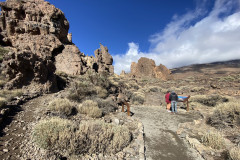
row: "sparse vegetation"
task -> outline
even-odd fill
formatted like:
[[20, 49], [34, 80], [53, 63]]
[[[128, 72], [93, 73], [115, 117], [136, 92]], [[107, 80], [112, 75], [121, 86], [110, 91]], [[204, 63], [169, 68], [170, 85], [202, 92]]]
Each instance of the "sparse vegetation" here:
[[227, 102], [230, 100], [226, 97], [225, 97], [218, 95], [195, 95], [197, 96], [192, 96], [190, 100], [190, 102], [196, 102], [209, 107], [215, 107], [217, 104], [225, 102]]
[[201, 139], [202, 143], [205, 145], [210, 147], [214, 149], [221, 149], [225, 148], [225, 142], [223, 137], [220, 132], [209, 132], [205, 134], [204, 134]]
[[238, 100], [233, 100], [233, 101], [226, 103], [219, 104], [216, 108], [212, 116], [209, 117], [207, 123], [217, 128], [223, 128], [228, 126], [233, 127], [237, 125], [238, 126], [240, 126], [240, 101]]
[[79, 113], [85, 114], [93, 118], [100, 118], [102, 115], [102, 110], [98, 107], [98, 103], [91, 100], [87, 100], [83, 102], [83, 103], [79, 105], [77, 109]]
[[229, 159], [232, 160], [240, 160], [240, 147], [235, 147], [229, 150]]
[[49, 105], [48, 104], [48, 109], [61, 115], [65, 115], [68, 116], [72, 114], [74, 108], [72, 103], [67, 99], [56, 99], [52, 101], [51, 101]]

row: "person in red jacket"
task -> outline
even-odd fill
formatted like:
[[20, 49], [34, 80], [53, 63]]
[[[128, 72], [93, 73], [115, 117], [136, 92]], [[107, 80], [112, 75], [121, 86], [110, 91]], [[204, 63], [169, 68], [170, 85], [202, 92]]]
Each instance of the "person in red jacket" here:
[[166, 106], [167, 111], [170, 112], [172, 111], [170, 111], [171, 105], [171, 101], [169, 100], [170, 92], [171, 91], [167, 91], [165, 96], [165, 100], [167, 105]]

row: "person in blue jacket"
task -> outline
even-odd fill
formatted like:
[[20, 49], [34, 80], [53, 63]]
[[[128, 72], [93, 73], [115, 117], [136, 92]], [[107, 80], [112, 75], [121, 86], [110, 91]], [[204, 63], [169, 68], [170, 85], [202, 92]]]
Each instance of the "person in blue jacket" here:
[[177, 113], [177, 107], [178, 95], [173, 91], [172, 91], [169, 97], [169, 99], [171, 102], [172, 113]]

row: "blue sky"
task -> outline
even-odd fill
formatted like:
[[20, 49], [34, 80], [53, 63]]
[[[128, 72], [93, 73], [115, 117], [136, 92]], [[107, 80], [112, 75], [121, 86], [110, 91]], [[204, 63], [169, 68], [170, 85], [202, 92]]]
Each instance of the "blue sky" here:
[[110, 53], [114, 59], [115, 72], [120, 73], [122, 69], [128, 72], [132, 61], [136, 62], [141, 57], [147, 57], [155, 60], [157, 65], [162, 64], [166, 65], [168, 68], [172, 68], [190, 64], [212, 62], [222, 60], [227, 60], [240, 58], [240, 15], [239, 8], [240, 0], [146, 0], [73, 0], [69, 1], [63, 0], [49, 0], [49, 2], [62, 10], [70, 23], [70, 31], [73, 35], [73, 42], [79, 47], [80, 51], [88, 55], [93, 55], [94, 50], [99, 48], [99, 42], [108, 47]]

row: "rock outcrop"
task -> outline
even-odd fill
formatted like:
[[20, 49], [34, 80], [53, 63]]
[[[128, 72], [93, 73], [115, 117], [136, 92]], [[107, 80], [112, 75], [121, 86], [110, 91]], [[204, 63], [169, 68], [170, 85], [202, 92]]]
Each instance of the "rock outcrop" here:
[[0, 45], [9, 47], [9, 53], [5, 55], [2, 64], [3, 69], [9, 81], [5, 87], [8, 88], [18, 88], [32, 84], [36, 85], [43, 90], [57, 90], [57, 85], [55, 72], [64, 72], [68, 74], [83, 74], [90, 70], [101, 72], [103, 71], [113, 73], [112, 57], [108, 52], [107, 47], [100, 45], [100, 49], [95, 51], [96, 58], [85, 56], [72, 42], [72, 34], [68, 32], [69, 28], [69, 24], [62, 11], [44, 0], [8, 0], [5, 2], [0, 2], [1, 11], [0, 20]]
[[158, 66], [157, 67], [154, 60], [143, 57], [138, 60], [138, 63], [132, 62], [131, 67], [131, 71], [130, 75], [133, 77], [142, 77], [157, 78], [161, 79], [166, 80], [170, 77], [171, 71], [167, 69], [164, 65], [161, 64]]

